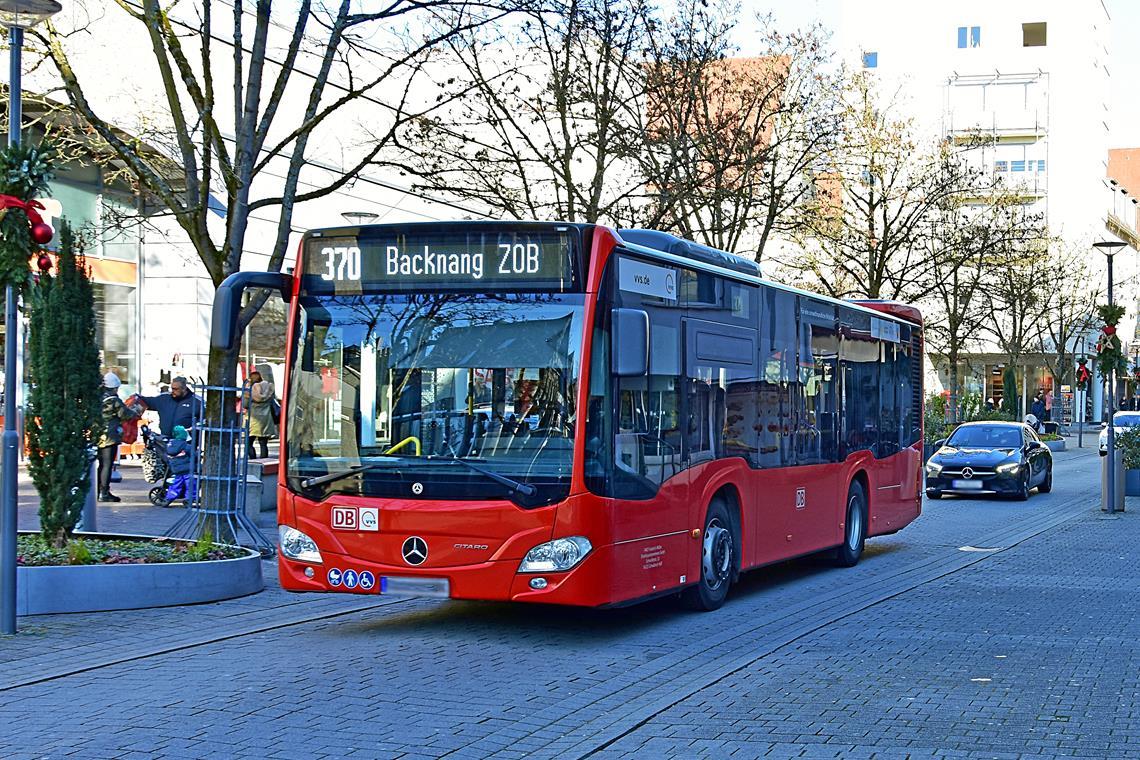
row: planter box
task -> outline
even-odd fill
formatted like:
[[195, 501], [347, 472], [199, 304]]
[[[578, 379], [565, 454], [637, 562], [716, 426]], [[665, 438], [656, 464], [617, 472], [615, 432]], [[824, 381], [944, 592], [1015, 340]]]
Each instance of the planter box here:
[[1140, 496], [1140, 469], [1127, 469], [1125, 472], [1125, 496]]
[[[17, 567], [17, 614], [24, 615], [118, 610], [181, 605], [217, 601], [257, 593], [264, 588], [260, 554], [248, 549], [246, 556], [233, 559], [196, 562], [111, 565]], [[150, 536], [87, 534], [93, 537], [112, 539], [154, 539]]]
[[1056, 441], [1043, 441], [1050, 450], [1055, 452], [1060, 451], [1065, 451], [1066, 449], [1065, 443], [1066, 443], [1064, 439]]

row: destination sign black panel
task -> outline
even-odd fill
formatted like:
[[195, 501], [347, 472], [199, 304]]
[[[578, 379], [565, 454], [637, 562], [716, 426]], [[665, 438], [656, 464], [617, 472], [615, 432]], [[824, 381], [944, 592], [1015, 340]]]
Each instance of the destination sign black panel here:
[[311, 293], [348, 293], [370, 291], [477, 290], [566, 290], [573, 286], [579, 231], [574, 227], [535, 224], [523, 226], [475, 224], [464, 229], [462, 225], [408, 225], [385, 227], [361, 228], [358, 236], [335, 234], [307, 239], [304, 252], [302, 290]]

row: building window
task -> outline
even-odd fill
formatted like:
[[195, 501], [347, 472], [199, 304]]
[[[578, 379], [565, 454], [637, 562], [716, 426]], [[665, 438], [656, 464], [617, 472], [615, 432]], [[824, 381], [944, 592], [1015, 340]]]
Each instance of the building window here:
[[1012, 172], [1022, 172], [1026, 171], [1026, 160], [1015, 160], [1010, 162]]
[[994, 165], [994, 171], [1000, 173], [1008, 171], [1008, 163], [1005, 161], [996, 161]]
[[1043, 173], [1046, 169], [1046, 164], [1045, 160], [1039, 160], [1035, 163], [1037, 163], [1037, 171]]
[[863, 68], [877, 68], [877, 54], [876, 50], [871, 52], [864, 52], [862, 55]]
[[1046, 22], [1022, 23], [1023, 35], [1023, 47], [1029, 47], [1046, 46]]
[[957, 48], [964, 49], [968, 47], [980, 47], [980, 26], [973, 26], [969, 27], [963, 26], [957, 28]]

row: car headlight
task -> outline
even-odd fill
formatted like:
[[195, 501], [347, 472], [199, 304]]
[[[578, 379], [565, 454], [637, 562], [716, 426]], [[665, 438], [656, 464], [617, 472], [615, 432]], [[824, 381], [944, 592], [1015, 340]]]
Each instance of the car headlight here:
[[997, 466], [995, 470], [999, 473], [1006, 474], [1016, 472], [1021, 468], [1021, 462], [1012, 462]]
[[531, 573], [540, 572], [557, 572], [569, 570], [581, 562], [592, 549], [590, 541], [581, 535], [552, 540], [534, 547], [525, 556], [519, 567], [519, 572]]
[[939, 476], [942, 470], [942, 466], [938, 463], [932, 461], [927, 463], [926, 467], [926, 471], [928, 475], [935, 476]]
[[315, 542], [307, 535], [296, 529], [282, 524], [279, 528], [279, 542], [282, 555], [290, 559], [311, 563], [322, 564], [323, 560]]

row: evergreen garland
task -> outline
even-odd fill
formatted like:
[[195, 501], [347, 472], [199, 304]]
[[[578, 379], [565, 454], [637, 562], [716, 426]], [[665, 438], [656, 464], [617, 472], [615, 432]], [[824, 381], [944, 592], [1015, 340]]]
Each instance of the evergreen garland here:
[[[45, 195], [53, 173], [53, 160], [56, 154], [55, 148], [47, 143], [39, 145], [22, 143], [18, 146], [9, 146], [0, 151], [0, 195], [9, 195], [24, 201]], [[0, 287], [10, 284], [19, 289], [24, 288], [29, 279], [29, 258], [40, 250], [32, 239], [28, 215], [21, 209], [7, 209], [0, 217]]]
[[43, 271], [30, 289], [29, 371], [31, 376], [26, 424], [29, 447], [29, 472], [40, 497], [40, 523], [45, 539], [60, 547], [77, 525], [90, 483], [89, 450], [99, 433], [101, 393], [100, 361], [96, 338], [94, 295], [81, 248], [68, 224], [62, 226], [56, 276]]

